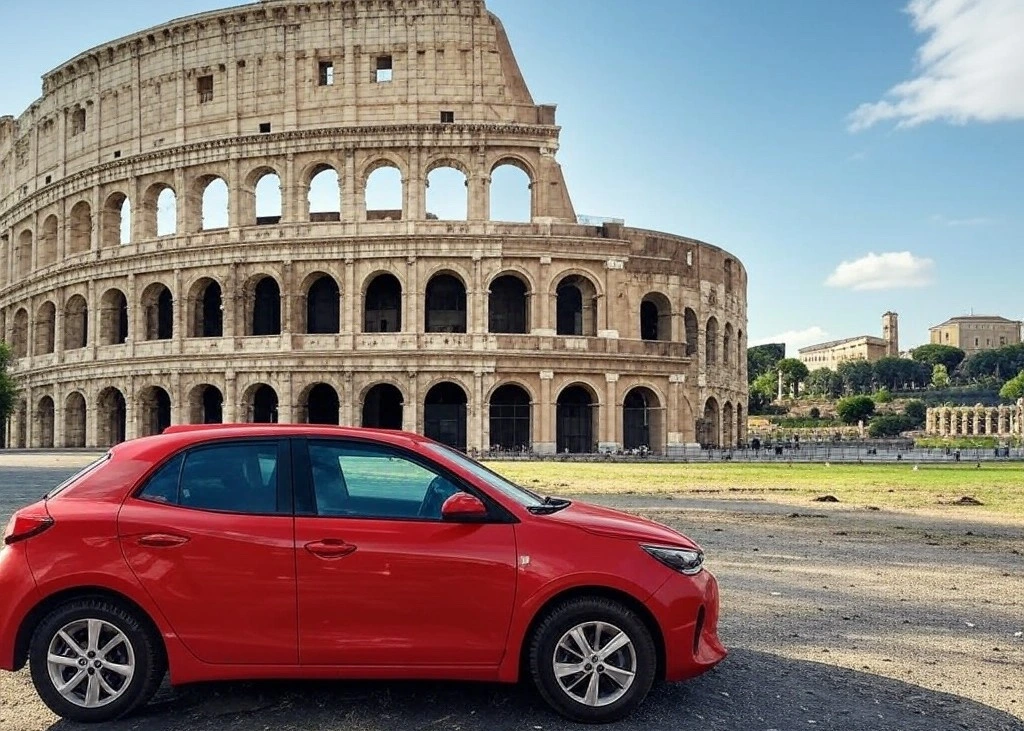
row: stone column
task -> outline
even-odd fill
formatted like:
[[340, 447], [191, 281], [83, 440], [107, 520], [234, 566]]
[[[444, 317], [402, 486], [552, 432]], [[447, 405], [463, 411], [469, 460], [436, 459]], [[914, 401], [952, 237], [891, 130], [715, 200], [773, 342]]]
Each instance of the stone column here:
[[552, 260], [550, 256], [541, 256], [540, 261], [540, 275], [537, 281], [537, 290], [532, 298], [533, 310], [531, 322], [535, 323], [532, 334], [544, 336], [552, 336], [556, 334], [556, 325], [553, 321], [554, 297], [551, 291], [551, 268]]
[[485, 412], [484, 403], [483, 372], [477, 369], [474, 373], [473, 390], [471, 397], [470, 412], [472, 418], [468, 419], [467, 430], [467, 449], [472, 450], [482, 450], [486, 447], [483, 441], [484, 429], [484, 416]]
[[601, 437], [598, 445], [600, 450], [617, 451], [620, 445], [618, 425], [618, 383], [620, 379], [619, 374], [609, 374], [605, 374], [606, 382], [606, 391], [605, 398], [599, 409], [599, 433]]
[[401, 332], [422, 333], [425, 329], [422, 285], [420, 285], [419, 260], [414, 256], [409, 256], [407, 260], [407, 271], [406, 280], [402, 295], [402, 325]]
[[[55, 358], [57, 363], [61, 363], [63, 359], [65, 340], [65, 323], [64, 319], [66, 300], [65, 292], [63, 288], [59, 288], [55, 293], [54, 345]], [[56, 401], [55, 403], [55, 420], [56, 418]]]
[[466, 184], [468, 189], [468, 220], [475, 221], [487, 221], [490, 217], [489, 204], [491, 177], [482, 171], [477, 171], [470, 174], [467, 178]]
[[341, 333], [354, 334], [362, 331], [361, 323], [357, 319], [356, 304], [360, 301], [359, 290], [355, 280], [355, 272], [354, 259], [349, 257], [344, 260], [344, 280], [342, 292], [342, 312]]
[[414, 370], [409, 370], [407, 374], [409, 379], [408, 394], [403, 410], [403, 414], [404, 430], [418, 433], [422, 432], [420, 421], [419, 373]]
[[355, 166], [354, 150], [349, 149], [345, 151], [344, 166], [338, 170], [339, 176], [339, 184], [342, 188], [341, 221], [358, 222], [366, 221], [365, 189], [365, 182], [358, 179], [358, 173]]
[[555, 413], [552, 390], [553, 371], [541, 371], [539, 375], [540, 381], [540, 395], [539, 402], [532, 411], [534, 442], [534, 451], [539, 454], [548, 455], [556, 453], [556, 446], [554, 425]]
[[222, 415], [224, 423], [236, 423], [239, 421], [238, 412], [238, 399], [236, 375], [235, 371], [228, 369], [225, 373], [225, 377], [223, 399], [223, 411]]
[[180, 268], [175, 268], [173, 274], [172, 309], [172, 326], [173, 352], [179, 355], [182, 351], [182, 342], [185, 336], [185, 330], [187, 303], [187, 298], [183, 292], [183, 275]]
[[403, 212], [403, 219], [419, 221], [426, 219], [426, 194], [427, 182], [423, 172], [421, 149], [417, 147], [410, 150], [409, 155], [409, 169], [404, 171], [403, 188], [404, 193]]

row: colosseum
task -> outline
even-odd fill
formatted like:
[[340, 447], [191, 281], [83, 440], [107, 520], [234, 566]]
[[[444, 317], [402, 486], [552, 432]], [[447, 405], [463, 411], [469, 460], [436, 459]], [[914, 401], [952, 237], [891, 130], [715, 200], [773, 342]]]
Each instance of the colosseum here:
[[[5, 431], [8, 447], [103, 447], [178, 423], [281, 422], [335, 423], [415, 430], [475, 454], [496, 450], [542, 454], [634, 450], [679, 456], [696, 447], [732, 445], [745, 440], [747, 275], [737, 257], [701, 241], [577, 215], [556, 157], [560, 135], [555, 106], [534, 103], [502, 25], [480, 0], [264, 0], [169, 22], [81, 53], [44, 76], [42, 96], [18, 118], [0, 117], [0, 318], [20, 391]], [[498, 180], [525, 203], [515, 217], [496, 201]], [[370, 192], [392, 184], [384, 205]], [[435, 180], [455, 181], [441, 200]]]

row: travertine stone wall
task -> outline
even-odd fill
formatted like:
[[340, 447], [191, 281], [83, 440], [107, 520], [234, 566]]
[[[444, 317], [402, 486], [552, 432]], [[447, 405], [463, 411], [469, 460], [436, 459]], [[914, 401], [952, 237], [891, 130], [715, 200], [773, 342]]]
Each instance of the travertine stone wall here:
[[1024, 399], [1013, 406], [985, 407], [980, 404], [974, 407], [948, 407], [928, 408], [926, 416], [926, 430], [928, 434], [940, 436], [1017, 436], [1024, 435]]
[[[539, 452], [646, 447], [675, 453], [692, 444], [732, 444], [745, 438], [747, 277], [740, 261], [719, 248], [687, 238], [609, 224], [579, 226], [556, 156], [560, 139], [554, 107], [534, 104], [500, 23], [479, 0], [265, 0], [257, 4], [181, 19], [82, 53], [44, 77], [43, 96], [19, 118], [0, 118], [0, 328], [17, 355], [13, 368], [23, 391], [7, 432], [9, 446], [100, 446], [157, 431], [168, 423], [263, 420], [397, 424], [472, 449], [525, 445]], [[531, 201], [526, 223], [491, 221], [491, 174], [508, 164], [526, 173]], [[426, 212], [427, 176], [442, 166], [464, 174], [467, 221], [438, 221]], [[366, 210], [366, 180], [381, 167], [397, 168], [402, 179], [401, 210]], [[310, 210], [310, 186], [324, 171], [338, 176], [337, 210]], [[211, 227], [203, 205], [212, 184], [227, 187], [227, 224]], [[258, 215], [257, 188], [271, 175], [280, 183], [280, 215]], [[394, 386], [401, 406], [380, 407], [381, 385]]]

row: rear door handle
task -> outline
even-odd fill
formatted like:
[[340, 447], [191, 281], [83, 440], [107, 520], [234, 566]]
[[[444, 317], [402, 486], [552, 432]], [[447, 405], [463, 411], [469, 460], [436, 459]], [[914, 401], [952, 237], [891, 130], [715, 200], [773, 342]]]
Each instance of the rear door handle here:
[[174, 547], [183, 545], [189, 542], [190, 538], [185, 536], [172, 534], [149, 534], [139, 537], [137, 541], [139, 545], [150, 547]]
[[355, 552], [356, 546], [339, 539], [325, 539], [305, 544], [305, 549], [310, 553], [318, 557], [326, 559], [336, 559], [345, 557]]

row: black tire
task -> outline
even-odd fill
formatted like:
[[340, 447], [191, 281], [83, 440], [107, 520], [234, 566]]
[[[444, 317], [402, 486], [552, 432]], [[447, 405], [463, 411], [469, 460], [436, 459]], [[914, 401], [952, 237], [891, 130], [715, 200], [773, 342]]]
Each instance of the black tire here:
[[[641, 617], [626, 605], [611, 599], [596, 597], [584, 597], [570, 600], [554, 608], [540, 622], [529, 641], [529, 667], [535, 684], [542, 698], [558, 713], [571, 720], [584, 723], [610, 723], [628, 716], [643, 702], [653, 685], [657, 672], [657, 650], [650, 632]], [[575, 627], [588, 622], [601, 622], [613, 625], [625, 633], [633, 643], [636, 665], [633, 681], [623, 696], [605, 706], [591, 706], [570, 696], [561, 686], [555, 675], [554, 661], [556, 649], [563, 636]]]
[[[166, 662], [161, 639], [148, 622], [123, 605], [104, 598], [87, 598], [69, 601], [50, 612], [36, 627], [30, 642], [29, 655], [31, 676], [38, 694], [43, 701], [56, 715], [75, 722], [94, 723], [109, 721], [126, 715], [148, 702], [159, 687], [166, 670]], [[97, 619], [109, 624], [125, 635], [134, 653], [135, 672], [122, 690], [119, 686], [120, 695], [105, 705], [89, 708], [77, 705], [61, 695], [51, 678], [47, 661], [50, 645], [60, 630], [76, 620]]]

